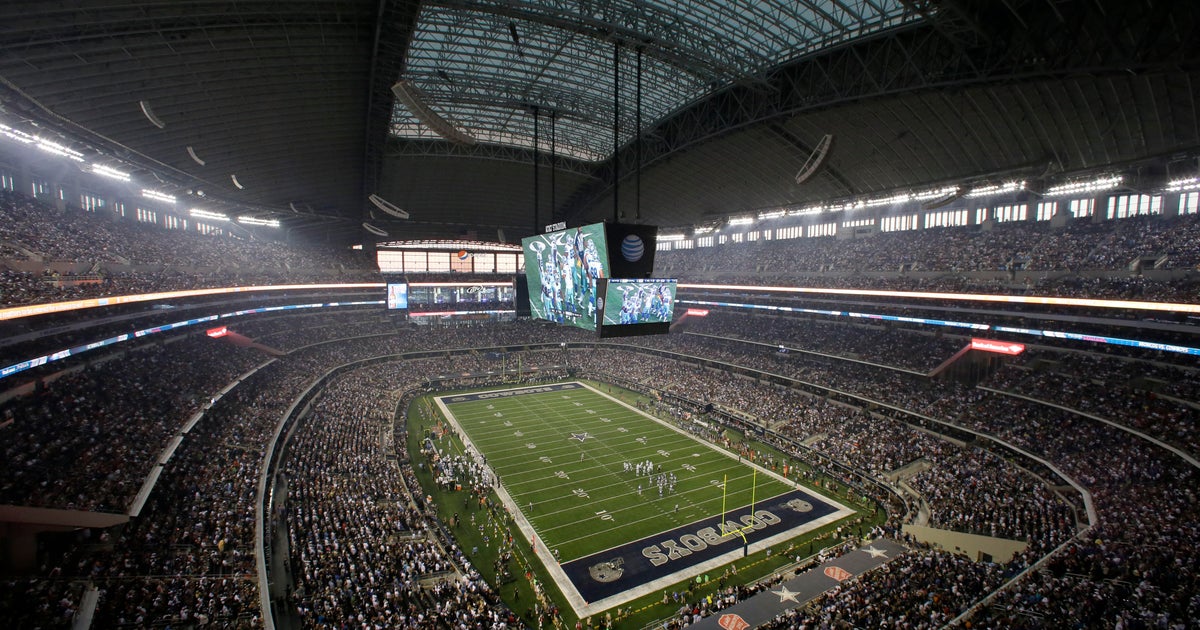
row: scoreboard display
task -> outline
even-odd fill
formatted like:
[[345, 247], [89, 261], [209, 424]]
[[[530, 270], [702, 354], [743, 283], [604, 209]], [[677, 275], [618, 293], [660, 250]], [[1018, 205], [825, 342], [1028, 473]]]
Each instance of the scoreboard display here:
[[[531, 317], [599, 332], [601, 336], [666, 333], [671, 321], [675, 299], [675, 280], [651, 279], [658, 228], [651, 226], [611, 223], [599, 223], [554, 231], [525, 238], [522, 242]], [[624, 279], [607, 282], [615, 276]], [[610, 333], [601, 332], [607, 326]]]
[[677, 279], [608, 279], [602, 283], [603, 307], [603, 318], [599, 326], [599, 337], [610, 337], [668, 333], [673, 317], [676, 300]]
[[597, 280], [609, 277], [609, 257], [603, 224], [592, 224], [522, 239], [531, 313], [533, 317], [595, 331], [597, 319]]

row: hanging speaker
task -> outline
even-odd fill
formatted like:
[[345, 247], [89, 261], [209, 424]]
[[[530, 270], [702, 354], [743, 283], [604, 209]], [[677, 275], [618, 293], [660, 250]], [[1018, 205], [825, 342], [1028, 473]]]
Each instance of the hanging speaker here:
[[833, 134], [825, 134], [795, 177], [796, 184], [802, 184], [813, 176], [821, 167], [827, 158], [831, 148], [833, 139]]

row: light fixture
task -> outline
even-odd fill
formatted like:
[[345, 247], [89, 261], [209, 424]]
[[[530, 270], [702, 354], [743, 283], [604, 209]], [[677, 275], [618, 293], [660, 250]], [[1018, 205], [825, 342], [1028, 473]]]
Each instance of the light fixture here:
[[99, 164], [94, 164], [90, 167], [92, 173], [125, 182], [130, 182], [130, 174]]
[[187, 146], [186, 148], [188, 153], [192, 160], [202, 166], [206, 166], [206, 161], [200, 158], [194, 150], [192, 146]]
[[84, 162], [82, 154], [56, 142], [39, 138], [34, 138], [37, 148], [46, 152], [68, 158], [74, 161], [80, 162]]
[[784, 217], [786, 215], [786, 211], [781, 209], [774, 210], [761, 212], [757, 215], [757, 219], [762, 220], [766, 220]]
[[676, 241], [683, 240], [687, 237], [683, 234], [660, 234], [657, 236], [657, 240], [662, 241]]
[[754, 223], [755, 219], [752, 217], [739, 217], [735, 218], [731, 218], [728, 222], [728, 225], [732, 226], [745, 225], [749, 225]]
[[1200, 177], [1193, 177], [1191, 178], [1177, 179], [1169, 182], [1167, 188], [1168, 192], [1173, 192], [1188, 191], [1200, 189]]
[[9, 138], [25, 144], [32, 144], [37, 141], [35, 137], [22, 131], [13, 128], [6, 125], [0, 124], [0, 133]]
[[189, 209], [190, 216], [200, 219], [225, 222], [231, 220], [227, 215], [196, 208]]
[[247, 225], [271, 227], [277, 228], [280, 227], [280, 222], [276, 219], [262, 219], [251, 216], [239, 216], [236, 222]]
[[1045, 191], [1044, 196], [1051, 197], [1100, 192], [1117, 188], [1122, 182], [1122, 176], [1104, 176], [1093, 180], [1069, 182], [1050, 187]]
[[236, 174], [230, 174], [231, 182], [240, 190], [245, 188], [240, 183], [237, 178]]
[[151, 199], [173, 204], [177, 201], [175, 196], [148, 189], [142, 189], [141, 192], [142, 196]]
[[1025, 189], [1026, 181], [1012, 181], [1001, 184], [995, 184], [980, 186], [972, 189], [964, 195], [970, 198], [984, 197], [1016, 192]]
[[790, 210], [787, 213], [788, 216], [801, 216], [822, 213], [828, 209], [822, 204], [818, 204]]

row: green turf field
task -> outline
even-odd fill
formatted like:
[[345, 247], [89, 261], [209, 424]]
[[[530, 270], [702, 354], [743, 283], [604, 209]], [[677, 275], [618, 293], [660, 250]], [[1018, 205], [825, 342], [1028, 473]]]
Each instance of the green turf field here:
[[[539, 540], [564, 562], [709, 517], [791, 490], [792, 485], [693, 438], [598, 392], [582, 387], [571, 390], [455, 401], [463, 396], [448, 396], [441, 399], [447, 414], [485, 458], [518, 510], [531, 525]], [[675, 475], [674, 492], [660, 492], [653, 477], [625, 471], [623, 465], [651, 461], [655, 474]]]

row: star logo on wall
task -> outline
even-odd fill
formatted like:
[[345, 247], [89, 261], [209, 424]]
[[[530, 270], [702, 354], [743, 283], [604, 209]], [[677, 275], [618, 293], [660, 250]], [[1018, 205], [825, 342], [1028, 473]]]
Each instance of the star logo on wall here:
[[591, 437], [589, 433], [584, 432], [582, 433], [572, 433], [570, 439], [577, 440], [582, 442]]

